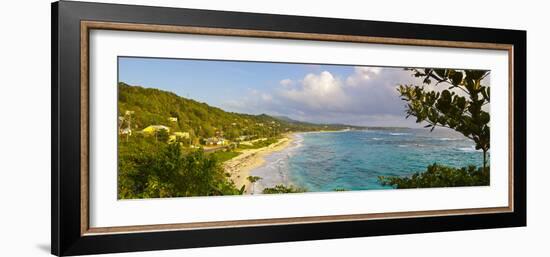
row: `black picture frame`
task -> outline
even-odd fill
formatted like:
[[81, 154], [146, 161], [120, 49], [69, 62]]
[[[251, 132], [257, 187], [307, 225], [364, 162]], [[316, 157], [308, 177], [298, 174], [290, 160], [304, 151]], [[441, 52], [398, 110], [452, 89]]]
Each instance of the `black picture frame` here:
[[[51, 221], [51, 252], [58, 256], [201, 247], [357, 237], [464, 230], [526, 226], [526, 31], [433, 25], [372, 21], [218, 11], [62, 1], [52, 3], [52, 64], [52, 104]], [[90, 235], [81, 235], [81, 158], [80, 154], [81, 144], [80, 52], [81, 20], [165, 25], [311, 33], [431, 40], [495, 43], [513, 45], [513, 166], [514, 208], [513, 212], [464, 215], [449, 215], [433, 217], [423, 217], [281, 225], [237, 227], [150, 232], [142, 232]]]

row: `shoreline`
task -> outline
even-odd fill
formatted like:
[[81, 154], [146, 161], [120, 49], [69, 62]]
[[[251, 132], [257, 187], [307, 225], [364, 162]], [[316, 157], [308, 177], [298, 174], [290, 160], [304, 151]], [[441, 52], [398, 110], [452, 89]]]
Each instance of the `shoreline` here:
[[252, 170], [264, 164], [265, 162], [264, 156], [271, 154], [271, 153], [281, 151], [287, 148], [294, 140], [293, 133], [285, 135], [275, 143], [268, 146], [256, 149], [246, 149], [241, 151], [241, 154], [223, 163], [224, 170], [230, 174], [230, 178], [235, 184], [237, 188], [241, 188], [244, 184], [245, 188], [245, 194], [251, 194], [251, 184], [247, 178]]

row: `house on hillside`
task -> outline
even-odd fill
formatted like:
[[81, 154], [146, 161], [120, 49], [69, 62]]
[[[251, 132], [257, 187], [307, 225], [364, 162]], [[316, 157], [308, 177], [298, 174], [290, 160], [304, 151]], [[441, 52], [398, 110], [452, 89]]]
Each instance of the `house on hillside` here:
[[209, 146], [223, 146], [228, 144], [228, 141], [223, 138], [213, 137], [211, 138], [206, 139], [205, 144]]
[[170, 132], [170, 128], [166, 126], [162, 125], [150, 125], [142, 130], [143, 133], [149, 134], [153, 134], [161, 130], [166, 130], [166, 132]]
[[187, 132], [174, 132], [173, 134], [169, 135], [169, 142], [175, 142], [177, 140], [189, 139], [190, 138], [190, 134]]

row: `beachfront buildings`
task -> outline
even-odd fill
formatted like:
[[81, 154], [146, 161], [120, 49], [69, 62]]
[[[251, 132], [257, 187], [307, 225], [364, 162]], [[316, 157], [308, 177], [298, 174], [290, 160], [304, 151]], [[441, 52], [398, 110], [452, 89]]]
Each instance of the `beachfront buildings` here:
[[213, 137], [211, 138], [207, 138], [205, 141], [205, 145], [212, 146], [223, 146], [228, 144], [228, 141], [226, 139], [217, 137]]

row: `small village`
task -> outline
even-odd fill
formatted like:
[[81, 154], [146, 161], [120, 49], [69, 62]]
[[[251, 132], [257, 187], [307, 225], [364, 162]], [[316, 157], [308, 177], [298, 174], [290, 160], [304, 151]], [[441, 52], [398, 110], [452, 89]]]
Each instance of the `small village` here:
[[[205, 152], [212, 152], [229, 148], [235, 148], [238, 146], [252, 146], [254, 143], [267, 140], [267, 138], [258, 138], [254, 135], [239, 136], [232, 141], [224, 138], [224, 132], [216, 129], [215, 136], [206, 138], [200, 138], [198, 137], [192, 138], [189, 132], [179, 131], [174, 131], [170, 126], [155, 124], [149, 125], [142, 129], [138, 129], [134, 124], [134, 129], [132, 129], [132, 119], [133, 111], [125, 111], [124, 116], [119, 116], [118, 134], [122, 139], [126, 138], [127, 139], [134, 135], [142, 135], [150, 137], [159, 137], [159, 135], [167, 135], [167, 143], [174, 143], [178, 142], [190, 148], [203, 148]], [[178, 117], [168, 117], [167, 119], [169, 123], [178, 123]], [[259, 126], [264, 126], [263, 122], [262, 124], [256, 124]]]

